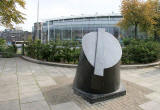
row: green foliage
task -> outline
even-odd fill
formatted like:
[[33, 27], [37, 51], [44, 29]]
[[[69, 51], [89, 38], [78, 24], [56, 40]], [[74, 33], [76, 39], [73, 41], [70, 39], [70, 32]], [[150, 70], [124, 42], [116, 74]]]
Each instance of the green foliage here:
[[124, 46], [126, 46], [130, 44], [133, 39], [134, 41], [134, 38], [124, 38], [122, 39], [123, 41]]
[[[146, 26], [143, 26], [146, 31], [152, 35], [153, 35], [155, 40], [160, 40], [160, 36], [159, 38], [160, 32], [160, 10], [159, 12], [160, 9], [159, 4], [159, 0], [146, 0], [148, 1], [144, 4], [146, 4], [146, 8], [150, 8], [153, 12], [152, 11], [150, 18], [151, 16], [152, 21], [149, 26], [145, 29]], [[146, 23], [142, 25], [148, 24]], [[150, 13], [149, 11], [148, 13]], [[148, 6], [150, 7], [147, 7]]]
[[5, 45], [6, 43], [6, 41], [4, 39], [0, 38], [0, 45]]
[[147, 42], [147, 41], [151, 41], [151, 38], [148, 39], [148, 38], [144, 40], [145, 39], [140, 39], [136, 38], [138, 39], [132, 38], [124, 38], [122, 39], [123, 41], [124, 46], [127, 46], [131, 44], [131, 45], [135, 45], [139, 44], [139, 42], [143, 41], [143, 40]]
[[[138, 40], [133, 39], [135, 40], [128, 40], [125, 48], [123, 48], [122, 63], [123, 64], [132, 64], [145, 63], [149, 63], [159, 60], [160, 56], [160, 43], [158, 42], [156, 42], [152, 40], [147, 39], [143, 40], [137, 39]], [[129, 45], [128, 42], [129, 41]]]
[[157, 11], [159, 4], [158, 5], [158, 0], [145, 0], [147, 1], [141, 0], [122, 0], [121, 11], [123, 18], [118, 24], [120, 27], [126, 30], [131, 27], [134, 27], [134, 30], [135, 36], [133, 37], [137, 38], [137, 32], [140, 31], [154, 34], [158, 34], [160, 31], [159, 32], [160, 27], [159, 23], [160, 23], [159, 19], [160, 19], [159, 11]]
[[8, 46], [4, 49], [3, 49], [2, 53], [2, 57], [5, 58], [10, 58], [15, 56], [15, 47], [13, 46]]
[[78, 63], [79, 56], [80, 54], [81, 48], [78, 48], [77, 47], [78, 44], [78, 47], [80, 47], [80, 46], [79, 42], [73, 42], [72, 45], [71, 53], [73, 54], [71, 54], [72, 60], [74, 63]]
[[17, 47], [15, 45], [9, 46], [6, 45], [6, 41], [5, 40], [0, 38], [0, 52], [2, 56], [2, 57], [7, 58], [14, 57], [17, 50]]
[[0, 38], [0, 51], [1, 53], [4, 49], [6, 45], [6, 41], [4, 39]]
[[17, 52], [17, 48], [15, 44], [12, 45], [13, 49], [13, 52], [16, 53]]
[[23, 23], [23, 20], [26, 18], [22, 17], [25, 15], [17, 9], [17, 5], [18, 6], [22, 8], [25, 8], [25, 4], [24, 0], [0, 0], [0, 10], [1, 8], [0, 12], [0, 16], [1, 18], [0, 25], [2, 25], [8, 27], [13, 27], [14, 23], [15, 24]]
[[[47, 44], [43, 44], [39, 41], [34, 41], [36, 42], [29, 42], [27, 46], [25, 48], [25, 54], [30, 57], [41, 60], [53, 62], [73, 63], [78, 63], [80, 52], [81, 50], [80, 45], [78, 42], [72, 41], [61, 41], [51, 42]], [[156, 61], [160, 58], [160, 46], [159, 42], [155, 42], [153, 38], [143, 39], [134, 39], [126, 38], [122, 40], [125, 46], [125, 48], [123, 48], [122, 63], [125, 64], [131, 64], [146, 63], [150, 63]]]
[[67, 61], [68, 63], [72, 61], [71, 53], [72, 55], [71, 50], [71, 46], [69, 41], [64, 41], [62, 45], [62, 53], [64, 61]]
[[41, 60], [49, 61], [53, 62], [57, 62], [72, 63], [77, 63], [78, 61], [79, 56], [80, 52], [80, 48], [76, 48], [79, 46], [79, 43], [74, 41], [75, 42], [71, 41], [60, 41], [52, 42], [54, 41], [47, 43], [49, 44], [43, 44], [39, 42], [41, 41], [37, 41], [33, 42], [29, 42], [29, 43], [25, 48], [25, 54], [30, 57]]

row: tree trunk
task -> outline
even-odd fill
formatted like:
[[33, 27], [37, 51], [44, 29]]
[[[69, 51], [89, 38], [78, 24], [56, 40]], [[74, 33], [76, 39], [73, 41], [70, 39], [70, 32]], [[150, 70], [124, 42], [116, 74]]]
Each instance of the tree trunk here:
[[137, 25], [139, 24], [135, 23], [135, 40], [137, 37]]

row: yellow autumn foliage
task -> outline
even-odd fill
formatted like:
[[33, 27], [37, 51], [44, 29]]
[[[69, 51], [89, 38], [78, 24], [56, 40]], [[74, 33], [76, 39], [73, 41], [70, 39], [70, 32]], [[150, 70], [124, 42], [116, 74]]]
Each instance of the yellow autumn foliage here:
[[127, 29], [132, 26], [133, 27], [135, 28], [135, 37], [137, 37], [137, 29], [139, 29], [141, 31], [145, 32], [150, 33], [155, 30], [156, 27], [159, 22], [156, 21], [158, 20], [155, 20], [160, 18], [160, 14], [157, 10], [158, 6], [159, 6], [158, 4], [158, 0], [146, 0], [148, 1], [140, 0], [123, 0], [122, 3], [121, 7], [121, 11], [123, 18], [118, 24], [121, 28], [126, 29]]
[[23, 8], [25, 8], [25, 1], [23, 0], [0, 0], [0, 25], [2, 26], [9, 27], [13, 27], [14, 23], [15, 24], [23, 23], [23, 20], [25, 20], [24, 14], [25, 16], [25, 14], [21, 12], [17, 9], [17, 5], [18, 5]]

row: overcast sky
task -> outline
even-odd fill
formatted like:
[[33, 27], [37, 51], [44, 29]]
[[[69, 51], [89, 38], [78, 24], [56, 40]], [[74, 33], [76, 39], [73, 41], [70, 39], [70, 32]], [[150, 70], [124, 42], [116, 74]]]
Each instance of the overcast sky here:
[[[68, 16], [73, 15], [77, 16], [82, 14], [87, 15], [94, 15], [95, 13], [102, 14], [109, 14], [113, 12], [116, 13], [120, 13], [120, 8], [121, 0], [39, 0], [40, 4], [39, 7], [39, 21], [43, 21], [50, 18], [55, 18], [63, 16]], [[25, 0], [26, 2], [26, 9], [21, 11], [26, 14], [26, 17], [27, 19], [23, 25], [18, 25], [24, 30], [26, 30], [31, 31], [32, 29], [33, 23], [37, 21], [37, 2], [38, 0]]]

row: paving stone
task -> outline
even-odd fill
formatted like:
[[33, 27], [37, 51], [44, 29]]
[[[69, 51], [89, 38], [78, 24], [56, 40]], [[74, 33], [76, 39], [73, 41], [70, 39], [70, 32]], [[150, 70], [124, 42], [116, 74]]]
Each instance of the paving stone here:
[[73, 102], [66, 102], [68, 103], [57, 104], [59, 105], [54, 105], [50, 108], [52, 108], [52, 110], [68, 110], [66, 109], [71, 110], [81, 110], [80, 107], [79, 107]]
[[157, 92], [160, 92], [160, 88], [159, 85], [153, 85], [149, 87], [151, 88], [150, 89]]
[[141, 105], [138, 105], [144, 110], [160, 110], [160, 104], [153, 101], [150, 101]]
[[26, 86], [22, 86], [18, 87], [20, 88], [20, 93], [23, 93], [36, 91], [40, 91], [40, 88], [36, 85], [24, 85]]
[[9, 100], [11, 101], [1, 102], [0, 103], [0, 110], [20, 110], [19, 101], [17, 100]]
[[9, 81], [4, 81], [0, 80], [0, 87], [9, 86], [17, 86], [18, 85], [17, 81], [11, 81], [7, 80]]
[[19, 86], [23, 86], [32, 85], [37, 85], [36, 82], [37, 81], [19, 81], [18, 84], [19, 82]]
[[74, 78], [75, 77], [75, 73], [68, 72], [64, 74], [67, 76], [65, 77], [70, 78]]
[[1, 58], [0, 59], [0, 74], [2, 72], [5, 64], [5, 60]]
[[145, 96], [147, 97], [147, 98], [154, 101], [158, 103], [160, 103], [160, 93], [154, 92]]
[[0, 101], [6, 101], [16, 99], [18, 99], [18, 85], [2, 85], [4, 86], [0, 86]]
[[18, 91], [16, 90], [12, 90], [10, 91], [0, 92], [0, 101], [5, 101], [17, 99], [19, 98], [18, 95]]
[[34, 77], [31, 75], [24, 76], [22, 75], [21, 77], [21, 74], [18, 78], [19, 81], [34, 81]]
[[[48, 103], [54, 110], [54, 107], [59, 105], [60, 108], [64, 109], [64, 105], [69, 107], [64, 110], [72, 110], [74, 104], [82, 110], [142, 110], [141, 106], [147, 102], [154, 101], [155, 103], [150, 105], [158, 106], [159, 100], [160, 89], [159, 85], [160, 85], [160, 67], [153, 67], [141, 69], [137, 69], [121, 70], [121, 78], [122, 78], [127, 91], [127, 95], [115, 99], [102, 102], [95, 104], [90, 104], [80, 97], [74, 94], [72, 88], [73, 84], [74, 76], [76, 72], [76, 68], [67, 68], [50, 66], [42, 65], [37, 64], [28, 62], [19, 58], [12, 58], [8, 59], [0, 58], [0, 101], [7, 102], [13, 99], [16, 100], [20, 100], [21, 105], [22, 109], [20, 110], [49, 110]], [[17, 68], [17, 74], [15, 72]], [[12, 105], [11, 103], [7, 105]], [[14, 110], [19, 110], [19, 108], [17, 109]], [[41, 88], [40, 90], [39, 85]], [[17, 80], [18, 77], [18, 82]], [[18, 88], [19, 85], [19, 90]]]
[[138, 85], [149, 88], [153, 85], [152, 83], [144, 82], [145, 81], [140, 81], [138, 84]]
[[48, 80], [39, 80], [38, 83], [40, 87], [44, 87], [55, 86], [56, 84], [56, 82], [52, 79]]
[[44, 100], [44, 98], [41, 92], [42, 91], [32, 91], [34, 92], [20, 93], [20, 102], [22, 103], [26, 103], [31, 102]]
[[17, 76], [15, 75], [1, 75], [0, 78], [0, 86], [2, 86], [5, 85], [3, 86], [8, 85], [17, 85]]
[[40, 81], [51, 80], [52, 80], [52, 78], [46, 75], [44, 76], [36, 76], [36, 80]]
[[34, 71], [36, 72], [32, 74], [36, 77], [39, 76], [44, 76], [49, 75], [45, 72]]
[[55, 77], [60, 77], [65, 76], [63, 75], [65, 74], [61, 73], [50, 72], [49, 75], [54, 78]]
[[37, 101], [39, 102], [35, 102], [29, 103], [21, 104], [21, 110], [50, 110], [48, 104], [44, 101]]
[[32, 74], [32, 72], [24, 72], [22, 71], [17, 73], [19, 74], [17, 75], [22, 76], [28, 76], [26, 75], [31, 76]]

